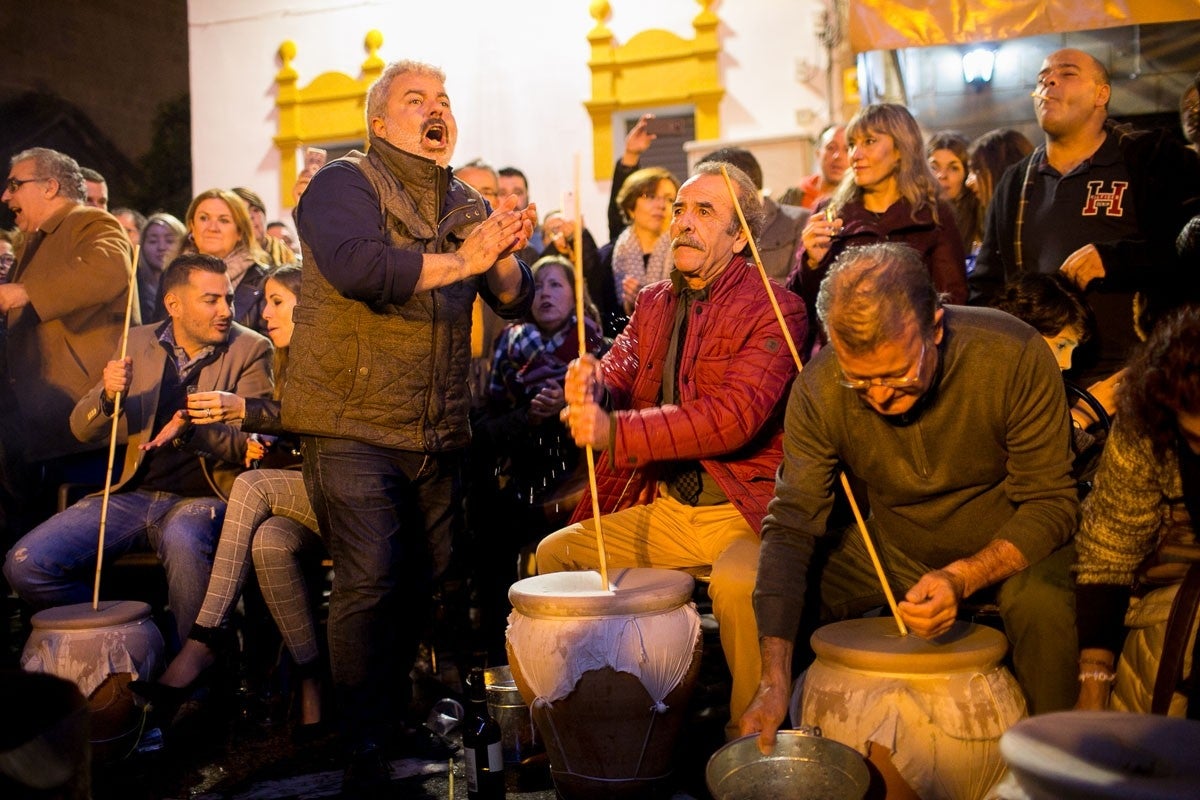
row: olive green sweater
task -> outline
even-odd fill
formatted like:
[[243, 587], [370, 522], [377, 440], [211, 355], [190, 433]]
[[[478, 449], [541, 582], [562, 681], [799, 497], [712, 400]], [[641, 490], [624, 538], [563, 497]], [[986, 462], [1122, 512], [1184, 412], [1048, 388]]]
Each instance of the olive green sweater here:
[[888, 418], [874, 411], [854, 391], [840, 385], [841, 372], [831, 347], [823, 349], [798, 377], [791, 392], [785, 420], [784, 459], [764, 524], [755, 602], [760, 634], [791, 640], [796, 632], [803, 604], [806, 574], [817, 538], [824, 536], [835, 497], [838, 471], [844, 467], [864, 482], [878, 538], [933, 569], [977, 552], [995, 538], [1011, 541], [1032, 565], [1066, 542], [1075, 530], [1078, 516], [1077, 492], [1071, 474], [1070, 425], [1061, 377], [1051, 352], [1034, 329], [999, 311], [951, 306], [946, 308], [937, 379], [918, 405], [906, 415]]

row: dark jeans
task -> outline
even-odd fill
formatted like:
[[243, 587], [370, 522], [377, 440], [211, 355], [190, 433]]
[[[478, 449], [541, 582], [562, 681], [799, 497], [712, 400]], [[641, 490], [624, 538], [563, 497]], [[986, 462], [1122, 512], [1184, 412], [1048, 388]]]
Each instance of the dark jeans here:
[[[1031, 715], [1073, 708], [1078, 694], [1078, 649], [1075, 622], [1074, 582], [1069, 569], [1076, 559], [1073, 540], [1030, 567], [965, 599], [971, 603], [996, 603], [1011, 645], [1014, 675], [1026, 695]], [[820, 622], [847, 619], [887, 603], [856, 525], [846, 529], [821, 571], [819, 585]], [[867, 523], [896, 600], [901, 601], [909, 588], [930, 568], [881, 541], [873, 524]], [[797, 642], [807, 642], [815, 621], [809, 616]]]
[[325, 534], [334, 568], [328, 625], [330, 660], [343, 733], [350, 747], [382, 741], [394, 716], [404, 710], [410, 686], [408, 675], [417, 643], [425, 627], [434, 579], [447, 566], [454, 527], [460, 520], [459, 453], [430, 454], [390, 449], [348, 439], [305, 437], [303, 475], [320, 527]]

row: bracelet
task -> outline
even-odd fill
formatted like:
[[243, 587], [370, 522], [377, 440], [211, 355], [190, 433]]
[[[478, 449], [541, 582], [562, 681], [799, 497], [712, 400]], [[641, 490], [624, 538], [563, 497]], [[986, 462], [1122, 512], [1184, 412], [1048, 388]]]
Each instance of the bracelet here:
[[1078, 678], [1081, 681], [1097, 681], [1111, 684], [1115, 682], [1116, 676], [1114, 672], [1103, 670], [1084, 670], [1079, 673]]

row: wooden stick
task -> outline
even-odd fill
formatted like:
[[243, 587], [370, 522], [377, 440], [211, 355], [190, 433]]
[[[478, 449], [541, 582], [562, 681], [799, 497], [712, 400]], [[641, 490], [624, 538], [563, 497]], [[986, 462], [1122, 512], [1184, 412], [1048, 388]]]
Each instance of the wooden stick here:
[[[579, 346], [579, 355], [581, 359], [588, 355], [584, 307], [584, 278], [582, 258], [582, 226], [580, 202], [580, 156], [577, 152], [574, 157], [574, 195], [573, 220], [574, 230], [573, 253], [575, 300]], [[593, 517], [595, 522], [600, 578], [602, 583], [601, 590], [606, 592], [609, 588], [606, 554], [603, 536], [595, 466], [595, 455], [592, 447], [589, 443], [586, 447], [586, 453]]]
[[[798, 373], [802, 371], [803, 366], [760, 258], [756, 244], [749, 228], [732, 182], [723, 163], [720, 171], [724, 178], [744, 234], [748, 241], [753, 258], [797, 368]], [[897, 604], [869, 534], [845, 472], [841, 473], [841, 483], [849, 502], [865, 545], [901, 635], [908, 636], [907, 627], [900, 617]]]
[[[107, 518], [120, 417], [122, 392], [115, 394], [106, 473], [103, 493], [99, 528], [97, 557], [92, 604], [94, 612], [98, 609]], [[127, 299], [120, 351], [120, 360], [124, 361], [127, 351], [128, 337], [131, 324], [133, 298], [136, 293], [136, 272], [140, 248], [136, 243], [132, 249], [130, 278], [127, 288]]]

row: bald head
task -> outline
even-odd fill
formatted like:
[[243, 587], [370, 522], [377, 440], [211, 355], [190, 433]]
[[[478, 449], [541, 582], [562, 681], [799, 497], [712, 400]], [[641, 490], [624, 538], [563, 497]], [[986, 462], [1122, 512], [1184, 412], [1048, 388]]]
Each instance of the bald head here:
[[1037, 87], [1033, 94], [1035, 111], [1039, 124], [1050, 140], [1064, 140], [1089, 131], [1098, 131], [1107, 117], [1107, 106], [1112, 93], [1108, 71], [1096, 58], [1080, 50], [1067, 48], [1057, 51], [1046, 57], [1038, 74]]

